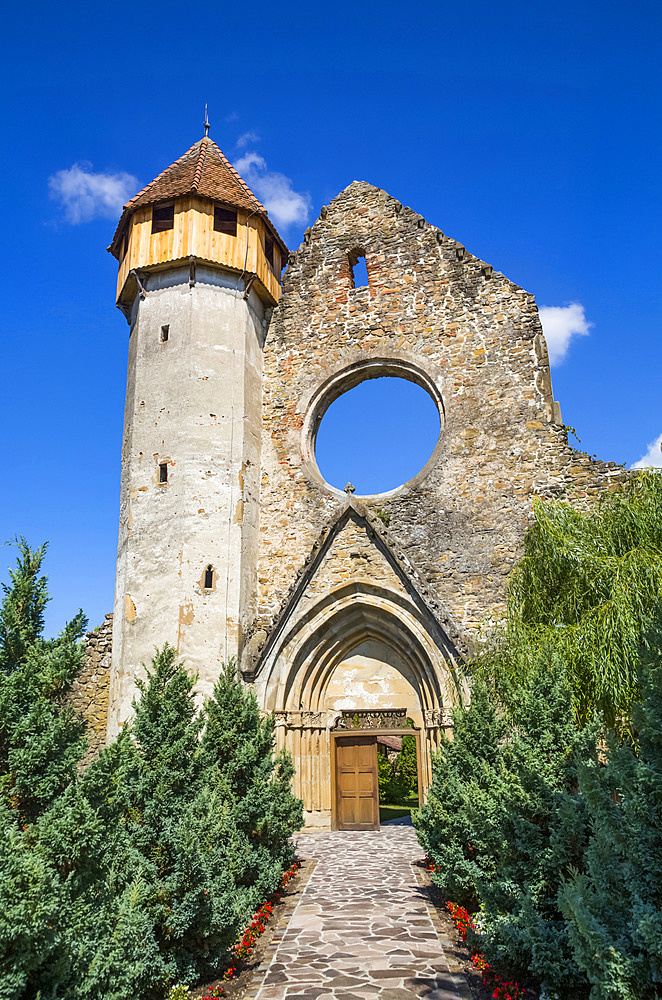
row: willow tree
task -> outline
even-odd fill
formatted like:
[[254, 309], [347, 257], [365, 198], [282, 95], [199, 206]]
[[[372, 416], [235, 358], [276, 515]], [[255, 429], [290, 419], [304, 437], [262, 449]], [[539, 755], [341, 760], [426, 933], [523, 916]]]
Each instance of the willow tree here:
[[509, 588], [506, 619], [477, 658], [476, 668], [492, 677], [503, 692], [527, 675], [542, 649], [548, 649], [565, 662], [574, 693], [577, 718], [583, 724], [598, 710], [610, 725], [629, 718], [631, 705], [640, 697], [642, 651], [650, 647], [655, 617], [662, 601], [662, 475], [646, 471], [630, 479], [619, 491], [607, 494], [588, 512], [578, 510], [566, 502], [534, 499], [534, 522], [526, 537], [524, 556], [514, 571]]

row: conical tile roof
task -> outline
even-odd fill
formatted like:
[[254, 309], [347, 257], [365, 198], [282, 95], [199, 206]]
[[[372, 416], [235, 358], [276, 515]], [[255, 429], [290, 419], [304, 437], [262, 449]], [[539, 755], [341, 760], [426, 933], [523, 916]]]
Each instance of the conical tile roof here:
[[109, 250], [117, 256], [119, 240], [131, 214], [139, 207], [190, 195], [209, 199], [261, 215], [283, 250], [287, 253], [287, 248], [269, 219], [266, 210], [216, 144], [206, 136], [199, 140], [184, 154], [130, 200], [125, 206]]

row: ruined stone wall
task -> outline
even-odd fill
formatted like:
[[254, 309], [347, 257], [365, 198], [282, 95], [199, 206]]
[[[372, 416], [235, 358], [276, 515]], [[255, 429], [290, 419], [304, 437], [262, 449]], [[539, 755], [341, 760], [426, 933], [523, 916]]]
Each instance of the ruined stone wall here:
[[[389, 536], [461, 628], [467, 649], [481, 620], [503, 611], [507, 578], [520, 554], [534, 493], [586, 502], [623, 476], [622, 469], [576, 452], [568, 446], [558, 404], [553, 400], [547, 351], [534, 298], [386, 193], [364, 183], [354, 182], [326, 208], [290, 261], [284, 280], [284, 296], [272, 319], [265, 349], [257, 629], [268, 631], [296, 575], [323, 529], [347, 498], [324, 482], [314, 462], [314, 441], [319, 420], [332, 400], [367, 376], [404, 375], [424, 386], [437, 402], [442, 426], [439, 442], [429, 463], [416, 478], [391, 493], [360, 499], [370, 511], [389, 519]], [[351, 263], [358, 253], [365, 255], [370, 287], [353, 288]], [[357, 558], [349, 572], [363, 573], [364, 560]]]
[[68, 699], [76, 711], [82, 715], [87, 725], [87, 735], [89, 742], [89, 748], [82, 766], [88, 765], [97, 755], [106, 742], [109, 696], [112, 638], [113, 613], [106, 615], [103, 623], [98, 629], [88, 632], [85, 639], [85, 653], [82, 667], [69, 692]]

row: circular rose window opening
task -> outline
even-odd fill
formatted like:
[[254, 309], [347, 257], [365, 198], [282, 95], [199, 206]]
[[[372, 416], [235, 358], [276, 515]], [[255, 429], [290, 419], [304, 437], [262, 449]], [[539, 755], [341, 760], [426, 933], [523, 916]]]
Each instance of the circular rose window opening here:
[[383, 376], [366, 380], [345, 392], [332, 402], [322, 417], [316, 436], [315, 457], [319, 471], [327, 483], [342, 491], [349, 481], [355, 488], [356, 494], [366, 496], [390, 492], [415, 477], [429, 461], [439, 438], [440, 430], [440, 415], [436, 404], [427, 391], [416, 383], [400, 377]]

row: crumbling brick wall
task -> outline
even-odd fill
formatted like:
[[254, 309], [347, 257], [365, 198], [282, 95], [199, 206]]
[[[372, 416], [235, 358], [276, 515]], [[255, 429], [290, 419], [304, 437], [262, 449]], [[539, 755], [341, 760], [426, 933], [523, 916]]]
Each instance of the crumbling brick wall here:
[[109, 694], [113, 614], [106, 614], [104, 621], [100, 627], [87, 633], [85, 640], [85, 652], [82, 667], [69, 692], [68, 700], [83, 717], [86, 723], [89, 749], [81, 766], [86, 766], [97, 756], [100, 749], [106, 742]]

